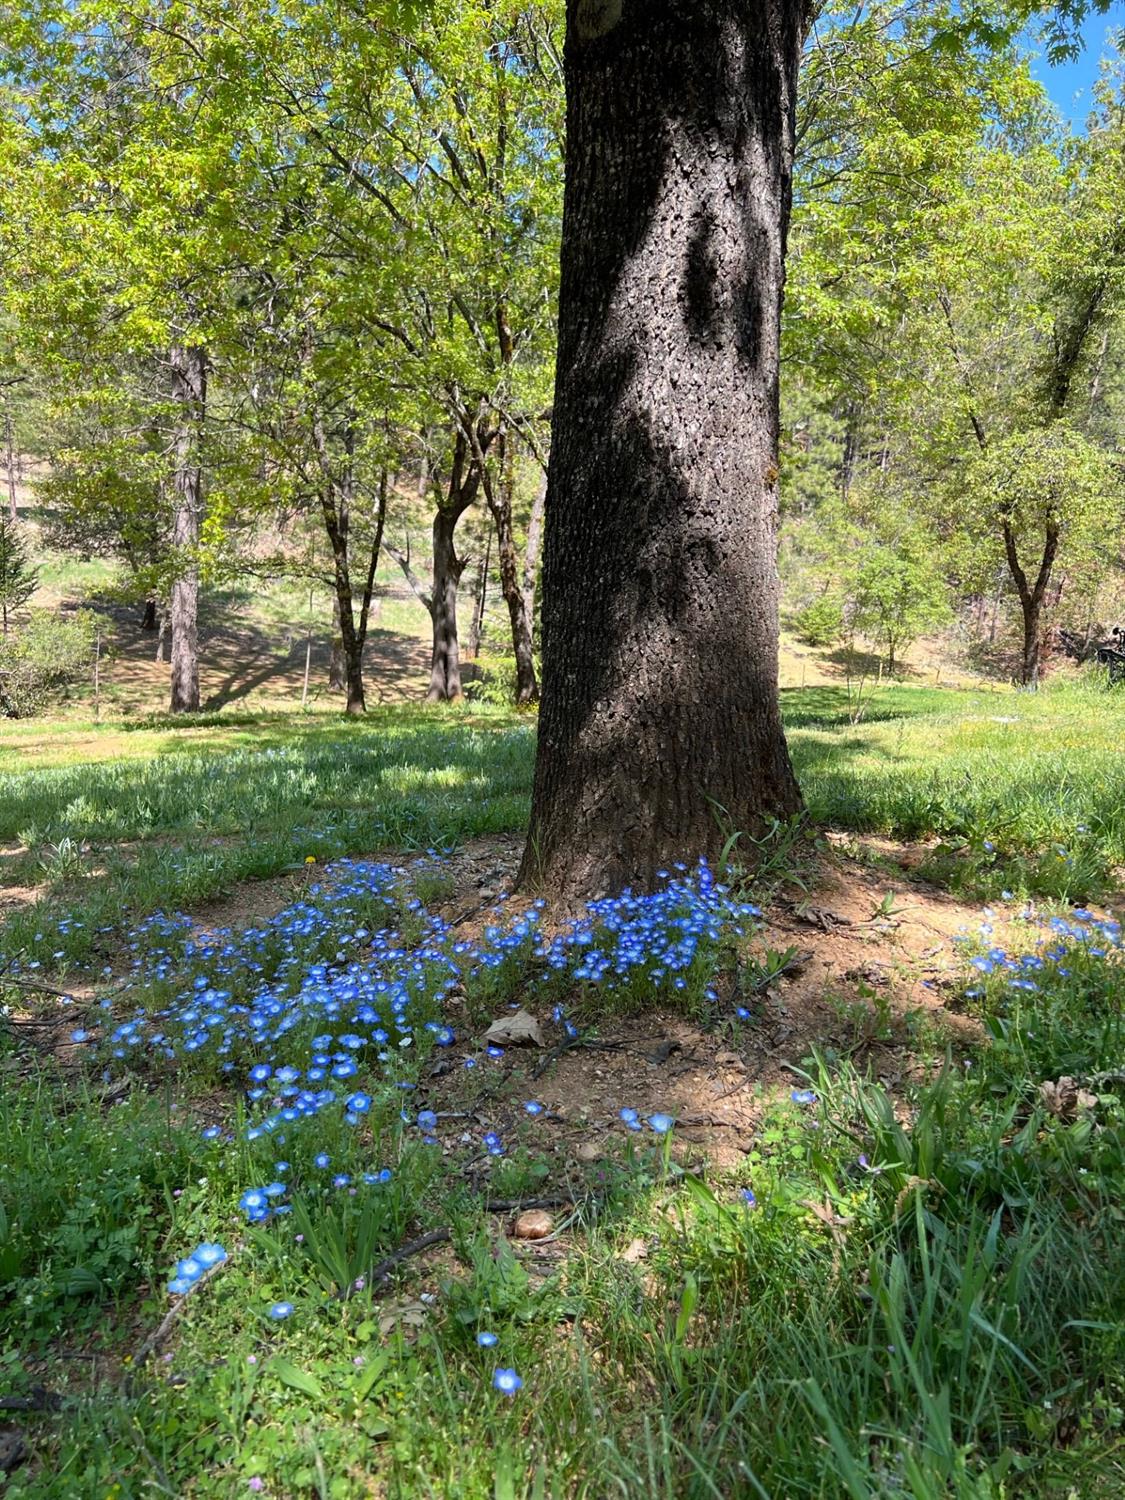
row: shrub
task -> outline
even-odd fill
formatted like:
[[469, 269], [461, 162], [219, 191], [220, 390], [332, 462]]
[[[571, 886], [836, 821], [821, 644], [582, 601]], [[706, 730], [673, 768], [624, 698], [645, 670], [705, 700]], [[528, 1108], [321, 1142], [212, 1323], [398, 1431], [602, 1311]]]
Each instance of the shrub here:
[[38, 575], [29, 558], [26, 543], [13, 521], [6, 517], [0, 517], [0, 623], [4, 635], [7, 634], [12, 613], [22, 607], [35, 591], [38, 583]]
[[86, 611], [64, 616], [45, 610], [35, 610], [21, 628], [0, 639], [0, 712], [11, 718], [29, 717], [40, 711], [68, 685], [82, 678], [89, 668], [94, 641], [95, 623], [93, 615]]
[[[515, 705], [517, 680], [515, 656], [481, 652], [472, 664], [476, 669], [476, 675], [466, 683], [465, 694], [472, 701], [502, 707]], [[537, 675], [541, 669], [537, 657], [535, 663]]]
[[843, 633], [844, 624], [843, 609], [838, 599], [828, 595], [821, 595], [797, 614], [794, 623], [799, 638], [810, 646], [827, 646], [836, 642]]

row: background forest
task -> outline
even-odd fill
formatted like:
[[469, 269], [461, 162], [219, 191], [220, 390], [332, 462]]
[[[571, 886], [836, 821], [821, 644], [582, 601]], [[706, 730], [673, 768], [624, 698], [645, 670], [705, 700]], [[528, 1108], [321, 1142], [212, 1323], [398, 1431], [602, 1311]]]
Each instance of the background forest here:
[[[0, 159], [0, 383], [9, 517], [1, 548], [23, 547], [26, 569], [1, 560], [7, 712], [31, 712], [48, 690], [29, 663], [48, 654], [90, 693], [94, 631], [102, 632], [100, 685], [121, 708], [161, 707], [163, 673], [141, 670], [145, 656], [170, 661], [173, 712], [247, 698], [342, 700], [357, 712], [371, 687], [456, 699], [468, 674], [493, 698], [536, 699], [536, 584], [552, 387], [564, 138], [559, 9], [460, 5], [374, 26], [346, 6], [280, 7], [265, 17], [228, 6], [70, 6], [62, 23], [9, 26]], [[1124, 394], [1120, 312], [1124, 110], [1118, 65], [1105, 63], [1083, 134], [1064, 129], [1016, 42], [986, 47], [950, 41], [950, 12], [929, 4], [877, 6], [814, 25], [802, 78], [784, 330], [781, 561], [788, 640], [829, 648], [837, 674], [898, 670], [919, 637], [940, 637], [918, 666], [1026, 682], [1107, 637], [1121, 610], [1120, 440]], [[793, 681], [811, 665], [786, 661]]]

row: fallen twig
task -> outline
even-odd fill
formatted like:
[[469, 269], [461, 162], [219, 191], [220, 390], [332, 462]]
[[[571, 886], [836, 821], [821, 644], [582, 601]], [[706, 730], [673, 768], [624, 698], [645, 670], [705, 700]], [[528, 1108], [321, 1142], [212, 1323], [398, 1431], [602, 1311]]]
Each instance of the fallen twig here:
[[132, 1375], [140, 1369], [151, 1355], [163, 1342], [174, 1323], [184, 1310], [189, 1300], [201, 1286], [222, 1269], [229, 1262], [224, 1260], [208, 1268], [189, 1291], [175, 1300], [156, 1329], [144, 1340], [130, 1361], [130, 1375], [127, 1380], [127, 1386], [131, 1381]]

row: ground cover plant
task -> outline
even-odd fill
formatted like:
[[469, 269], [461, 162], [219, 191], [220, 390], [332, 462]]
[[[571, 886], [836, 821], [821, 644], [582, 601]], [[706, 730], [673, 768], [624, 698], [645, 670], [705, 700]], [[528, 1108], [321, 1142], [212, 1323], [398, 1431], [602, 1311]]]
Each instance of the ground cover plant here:
[[[42, 873], [43, 898], [4, 927], [4, 1107], [0, 1121], [0, 1393], [7, 1409], [8, 1493], [19, 1496], [169, 1495], [1103, 1495], [1123, 1483], [1121, 1186], [1125, 1175], [1121, 932], [1112, 910], [1119, 829], [1099, 778], [1115, 728], [1110, 703], [1078, 692], [998, 699], [895, 688], [856, 726], [841, 698], [815, 690], [789, 704], [794, 746], [822, 832], [779, 830], [747, 885], [736, 839], [726, 869], [669, 868], [654, 897], [614, 896], [562, 921], [539, 901], [506, 901], [489, 843], [525, 814], [527, 728], [497, 717], [456, 733], [422, 711], [367, 728], [273, 725], [281, 744], [156, 755], [130, 763], [138, 791], [106, 760], [8, 774], [5, 817], [88, 843], [86, 873]], [[801, 956], [773, 930], [786, 910], [823, 925], [826, 859], [834, 870], [894, 871], [895, 891], [870, 905], [871, 953], [882, 955], [913, 889], [956, 905], [938, 1011], [900, 1015], [866, 963], [845, 1009], [859, 1043], [801, 1031], [784, 1046], [784, 1070], [741, 1076], [753, 1121], [736, 1135], [706, 1128], [722, 1105], [642, 1060], [606, 1076], [573, 1072], [623, 1047], [637, 1006], [689, 1023], [718, 1069], [753, 1060]], [[112, 864], [113, 839], [184, 858], [208, 836], [273, 880], [268, 908], [239, 905], [255, 889], [235, 863], [196, 886], [160, 886], [148, 864]], [[487, 1038], [490, 1023], [533, 1015], [543, 1047]], [[1067, 870], [1083, 818], [1096, 859], [1054, 890], [1044, 870]], [[936, 793], [921, 826], [906, 767], [925, 761]], [[1023, 717], [1025, 754], [989, 760]], [[234, 885], [233, 899], [196, 922], [189, 908]], [[525, 1239], [518, 1221], [540, 1204], [546, 1238]], [[1039, 828], [1069, 852], [1036, 848]]]

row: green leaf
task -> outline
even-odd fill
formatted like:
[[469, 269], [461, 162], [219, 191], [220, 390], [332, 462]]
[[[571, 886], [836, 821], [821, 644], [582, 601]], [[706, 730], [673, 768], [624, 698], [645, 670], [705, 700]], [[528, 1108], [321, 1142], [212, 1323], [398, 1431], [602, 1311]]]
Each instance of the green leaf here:
[[355, 1393], [357, 1401], [364, 1401], [388, 1367], [389, 1357], [385, 1352], [380, 1352], [371, 1358], [360, 1374], [356, 1384]]
[[272, 1359], [269, 1367], [282, 1383], [315, 1399], [323, 1399], [324, 1395], [323, 1387], [316, 1377], [300, 1368], [285, 1358], [278, 1356]]

